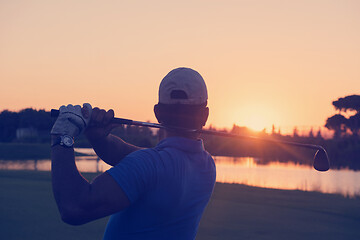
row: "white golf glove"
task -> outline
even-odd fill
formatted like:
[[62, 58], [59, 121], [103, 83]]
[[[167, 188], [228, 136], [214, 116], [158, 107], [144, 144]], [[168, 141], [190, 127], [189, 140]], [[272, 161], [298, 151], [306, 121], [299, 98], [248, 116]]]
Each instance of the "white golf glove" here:
[[82, 113], [81, 106], [79, 105], [74, 106], [70, 104], [67, 106], [61, 106], [59, 110], [59, 115], [51, 131], [51, 134], [68, 135], [74, 138], [81, 134], [86, 127], [87, 127], [91, 117], [92, 107], [89, 103], [83, 103], [83, 107], [87, 109], [89, 117], [85, 118]]

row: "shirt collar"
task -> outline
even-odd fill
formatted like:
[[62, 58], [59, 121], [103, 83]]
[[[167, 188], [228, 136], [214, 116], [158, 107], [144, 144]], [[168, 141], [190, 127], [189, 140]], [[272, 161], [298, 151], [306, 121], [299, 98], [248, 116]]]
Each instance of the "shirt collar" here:
[[171, 147], [171, 148], [175, 148], [185, 152], [200, 152], [205, 150], [204, 148], [203, 141], [200, 139], [196, 140], [187, 138], [179, 137], [168, 137], [159, 142], [156, 148], [162, 148], [160, 149]]

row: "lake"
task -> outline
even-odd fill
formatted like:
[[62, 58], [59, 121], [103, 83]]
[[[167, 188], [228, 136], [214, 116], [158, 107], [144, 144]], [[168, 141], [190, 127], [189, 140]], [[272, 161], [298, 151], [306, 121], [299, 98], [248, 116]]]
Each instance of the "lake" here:
[[[315, 170], [310, 166], [291, 163], [271, 162], [267, 164], [261, 164], [258, 159], [249, 157], [223, 157], [218, 156], [214, 157], [217, 169], [217, 182], [242, 184], [259, 187], [281, 189], [309, 191], [316, 191], [324, 193], [339, 194], [348, 197], [360, 196], [360, 171], [355, 171], [347, 169], [334, 170], [332, 169], [326, 172], [319, 172]], [[0, 160], [0, 169], [7, 170], [29, 170], [48, 171], [52, 168], [50, 160], [30, 160], [12, 161]], [[98, 159], [97, 156], [79, 156], [75, 159], [80, 172], [103, 172], [110, 168], [110, 166]], [[95, 154], [92, 149], [76, 149], [77, 152], [89, 154]]]

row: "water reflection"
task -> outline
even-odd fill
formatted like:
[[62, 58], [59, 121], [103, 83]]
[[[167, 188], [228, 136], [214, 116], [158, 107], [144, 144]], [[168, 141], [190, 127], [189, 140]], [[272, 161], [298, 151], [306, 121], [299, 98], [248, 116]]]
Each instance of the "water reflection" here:
[[49, 160], [10, 160], [12, 161], [4, 160], [0, 160], [0, 169], [3, 170], [30, 170], [49, 171], [51, 168], [51, 161]]
[[[48, 160], [14, 160], [10, 161], [6, 160], [0, 160], [0, 170], [20, 170], [51, 171], [51, 160], [47, 159]], [[76, 166], [80, 172], [92, 172], [94, 173], [99, 172], [103, 172], [112, 167], [103, 162], [96, 156], [76, 156]]]
[[253, 158], [242, 158], [220, 157], [215, 157], [215, 160], [217, 168], [217, 182], [242, 184], [259, 187], [281, 189], [311, 191], [316, 191], [326, 193], [335, 193], [350, 197], [360, 196], [360, 172], [345, 169], [339, 170], [331, 170], [327, 172], [320, 172], [316, 171], [310, 166], [291, 163], [272, 162], [266, 165], [258, 164], [257, 160]]
[[[271, 162], [265, 165], [259, 163], [258, 159], [252, 158], [215, 157], [217, 169], [217, 182], [243, 184], [253, 186], [268, 188], [323, 192], [324, 193], [334, 193], [349, 197], [360, 196], [360, 171], [356, 171], [344, 169], [340, 170], [331, 170], [327, 172], [317, 172], [310, 166], [303, 165], [292, 163]], [[48, 171], [52, 168], [50, 160], [44, 160], [8, 161], [0, 160], [0, 169], [7, 170], [29, 170]], [[97, 156], [78, 156], [75, 161], [80, 172], [102, 172], [107, 170], [111, 167], [97, 158]], [[81, 150], [83, 153], [94, 154], [93, 150]]]

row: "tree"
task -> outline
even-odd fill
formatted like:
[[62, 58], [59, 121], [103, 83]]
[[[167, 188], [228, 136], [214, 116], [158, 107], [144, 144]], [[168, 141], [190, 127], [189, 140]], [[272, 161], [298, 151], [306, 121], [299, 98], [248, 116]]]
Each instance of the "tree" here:
[[318, 139], [323, 139], [321, 132], [321, 131], [320, 127], [316, 135], [317, 140]]
[[354, 137], [358, 137], [359, 136], [360, 122], [360, 113], [358, 113], [348, 118], [346, 122], [346, 126], [350, 129]]
[[326, 122], [325, 127], [329, 129], [334, 131], [334, 138], [339, 138], [343, 135], [342, 134], [346, 132], [346, 125], [347, 120], [344, 116], [340, 114], [336, 114], [331, 117], [328, 118]]
[[18, 113], [5, 110], [0, 113], [0, 141], [3, 142], [9, 142], [16, 138], [16, 129], [18, 128], [19, 122], [19, 117]]
[[360, 128], [360, 95], [349, 95], [332, 102], [332, 103], [336, 110], [346, 113], [349, 111], [355, 111], [356, 113], [348, 118], [345, 117], [339, 113], [327, 119], [325, 127], [331, 130], [335, 131], [334, 137], [339, 138], [344, 132], [345, 134], [347, 130], [351, 131], [354, 137], [358, 137]]
[[313, 128], [311, 126], [311, 128], [309, 132], [309, 138], [314, 138]]
[[351, 95], [343, 98], [339, 98], [338, 100], [332, 102], [333, 105], [337, 110], [345, 112], [349, 110], [352, 111], [356, 111], [358, 114], [360, 111], [360, 95]]
[[297, 127], [294, 127], [293, 132], [293, 136], [294, 138], [298, 138], [299, 136], [298, 130]]

